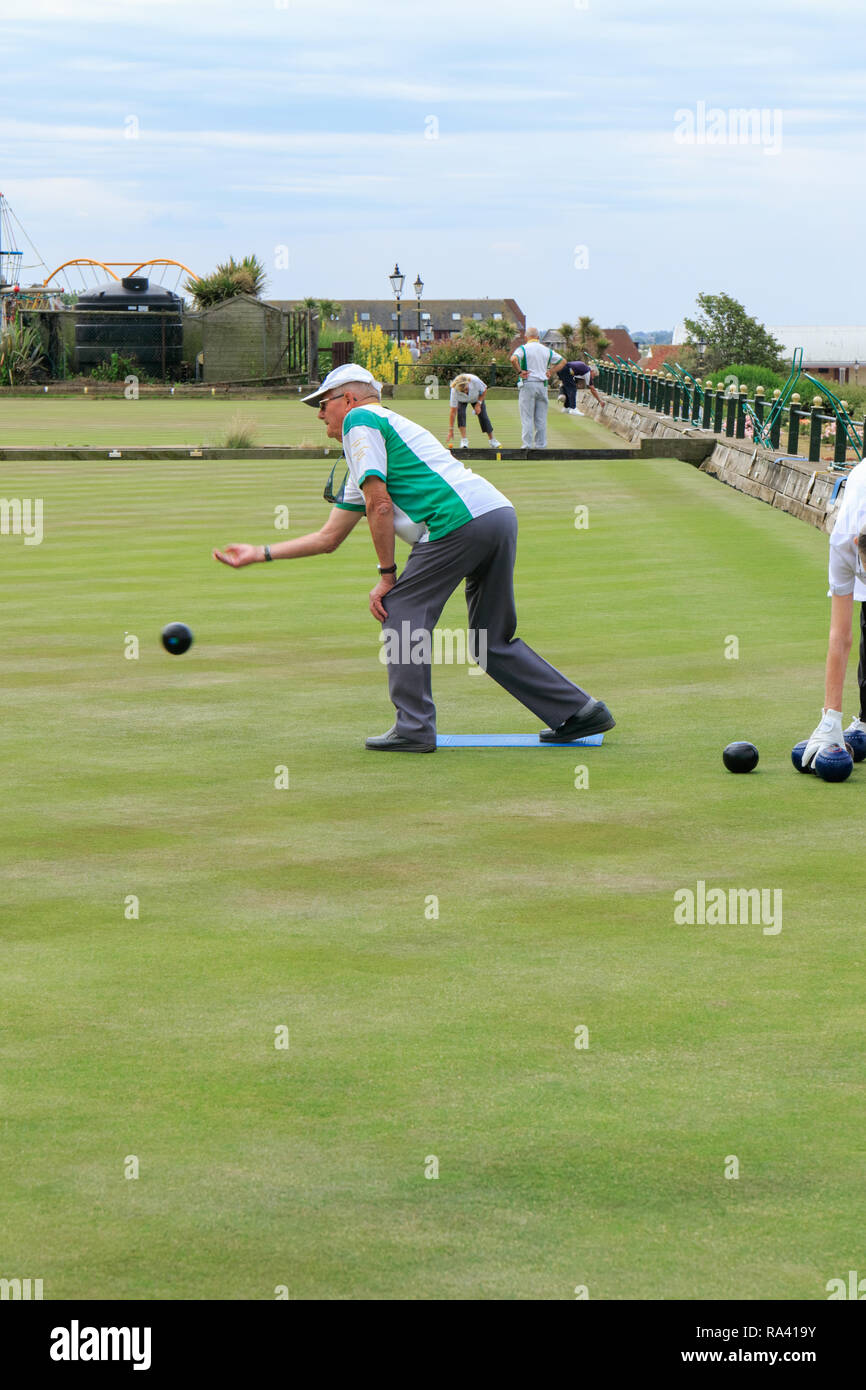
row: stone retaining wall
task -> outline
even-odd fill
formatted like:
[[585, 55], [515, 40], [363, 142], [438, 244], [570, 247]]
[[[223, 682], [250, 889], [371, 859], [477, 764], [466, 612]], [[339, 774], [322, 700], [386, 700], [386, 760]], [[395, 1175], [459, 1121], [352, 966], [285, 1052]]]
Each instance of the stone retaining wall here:
[[665, 456], [664, 441], [694, 441], [697, 454], [688, 461], [726, 484], [793, 515], [827, 532], [831, 531], [843, 490], [839, 485], [846, 473], [802, 459], [786, 457], [747, 441], [715, 435], [684, 422], [661, 416], [637, 404], [608, 398], [602, 407], [586, 392], [581, 394], [581, 407], [596, 420], [640, 448], [641, 455]]

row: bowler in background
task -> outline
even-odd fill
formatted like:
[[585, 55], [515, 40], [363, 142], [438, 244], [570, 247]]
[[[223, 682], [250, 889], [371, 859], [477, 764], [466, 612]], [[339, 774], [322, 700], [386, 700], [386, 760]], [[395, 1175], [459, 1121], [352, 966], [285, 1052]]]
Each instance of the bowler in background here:
[[468, 448], [468, 443], [466, 423], [467, 419], [467, 406], [471, 406], [478, 419], [480, 428], [488, 437], [490, 446], [496, 448], [500, 447], [500, 442], [495, 436], [485, 401], [487, 386], [482, 379], [471, 373], [463, 373], [455, 377], [450, 384], [449, 415], [449, 425], [446, 446], [453, 442], [455, 415], [461, 439], [460, 448]]
[[529, 449], [547, 447], [548, 382], [563, 360], [561, 355], [540, 343], [537, 328], [529, 327], [526, 331], [524, 344], [516, 349], [510, 358], [518, 374], [519, 400], [523, 447]]
[[603, 405], [604, 401], [594, 384], [599, 375], [598, 368], [579, 360], [566, 362], [558, 371], [563, 387], [565, 398], [565, 412], [575, 415], [584, 415], [577, 407], [577, 393], [580, 385], [589, 390], [599, 404]]

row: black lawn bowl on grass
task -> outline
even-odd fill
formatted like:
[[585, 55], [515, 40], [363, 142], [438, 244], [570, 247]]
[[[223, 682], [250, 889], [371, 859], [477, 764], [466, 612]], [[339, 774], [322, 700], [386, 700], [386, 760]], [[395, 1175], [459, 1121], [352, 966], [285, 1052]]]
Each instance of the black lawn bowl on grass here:
[[744, 741], [738, 741], [727, 745], [723, 751], [723, 759], [725, 767], [732, 773], [749, 773], [756, 767], [759, 760], [759, 753], [754, 744]]
[[173, 655], [182, 654], [189, 650], [194, 640], [191, 629], [184, 623], [176, 622], [167, 625], [163, 630], [161, 636], [162, 643], [167, 652]]

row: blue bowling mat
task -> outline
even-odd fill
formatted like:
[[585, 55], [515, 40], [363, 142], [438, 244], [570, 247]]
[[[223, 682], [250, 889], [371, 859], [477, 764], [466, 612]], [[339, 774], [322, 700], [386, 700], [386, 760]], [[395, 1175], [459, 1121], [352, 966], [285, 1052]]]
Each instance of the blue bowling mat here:
[[437, 735], [437, 748], [480, 747], [523, 747], [546, 748], [572, 748], [584, 746], [596, 747], [602, 745], [604, 736], [600, 733], [564, 743], [544, 743], [539, 740], [538, 735], [522, 734], [509, 735], [505, 734]]

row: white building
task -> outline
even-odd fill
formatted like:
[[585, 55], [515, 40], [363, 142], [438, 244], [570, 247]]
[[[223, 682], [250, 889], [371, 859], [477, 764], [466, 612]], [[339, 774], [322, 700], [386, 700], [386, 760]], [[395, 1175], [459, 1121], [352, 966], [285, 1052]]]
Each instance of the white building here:
[[866, 327], [834, 326], [771, 326], [767, 329], [783, 346], [785, 359], [790, 361], [796, 348], [803, 347], [803, 365], [805, 370], [838, 382], [859, 381], [861, 370], [866, 380]]
[[[784, 360], [791, 362], [795, 348], [803, 347], [803, 369], [809, 372], [843, 384], [847, 382], [866, 383], [866, 327], [846, 326], [779, 326], [767, 325], [767, 331], [782, 344]], [[674, 330], [673, 343], [684, 343], [688, 336], [684, 322], [679, 322]]]

